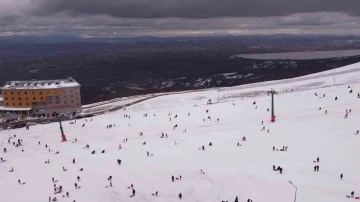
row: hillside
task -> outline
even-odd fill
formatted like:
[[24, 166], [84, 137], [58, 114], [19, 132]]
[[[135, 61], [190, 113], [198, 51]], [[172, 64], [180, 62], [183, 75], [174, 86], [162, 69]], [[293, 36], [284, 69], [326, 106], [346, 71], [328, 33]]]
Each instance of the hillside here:
[[[249, 89], [224, 91], [211, 90], [205, 91], [161, 96], [137, 104], [126, 109], [87, 119], [77, 120], [77, 124], [62, 123], [68, 142], [62, 142], [58, 123], [31, 126], [30, 130], [20, 129], [0, 131], [0, 150], [7, 149], [1, 156], [6, 162], [0, 163], [0, 201], [22, 202], [27, 201], [48, 201], [49, 197], [57, 197], [59, 202], [98, 202], [102, 201], [167, 202], [180, 201], [177, 194], [182, 193], [182, 202], [206, 202], [233, 201], [237, 195], [240, 202], [246, 202], [250, 197], [254, 202], [269, 201], [294, 201], [295, 188], [288, 181], [297, 186], [297, 202], [338, 202], [355, 200], [346, 198], [354, 190], [356, 196], [360, 196], [360, 166], [355, 156], [360, 153], [359, 141], [360, 135], [353, 134], [359, 129], [360, 111], [360, 72], [336, 76], [336, 87], [332, 77]], [[272, 88], [279, 92], [275, 97], [275, 114], [277, 119], [275, 123], [269, 122], [271, 113], [266, 110], [271, 106], [271, 99], [266, 92]], [[63, 193], [54, 194], [53, 176], [57, 181], [55, 187], [63, 186]], [[359, 68], [359, 63], [342, 68], [335, 71]], [[137, 194], [131, 198], [132, 190], [127, 188], [132, 183]], [[16, 147], [11, 144], [22, 138], [22, 146]], [[273, 165], [282, 167], [284, 172], [273, 171]], [[280, 149], [287, 146], [287, 151], [273, 151], [273, 147]], [[112, 187], [106, 188], [109, 184], [108, 176], [112, 176]], [[219, 102], [211, 105], [206, 104], [209, 99], [216, 103], [219, 97]], [[345, 112], [351, 109], [351, 113], [344, 120]], [[182, 179], [172, 182], [171, 177], [179, 178], [181, 174]], [[314, 165], [319, 165], [319, 172], [314, 172]], [[71, 197], [61, 197], [68, 191]], [[162, 133], [167, 134], [168, 138], [160, 138]], [[74, 183], [79, 185], [82, 189], [75, 189]], [[18, 179], [27, 184], [18, 185]], [[107, 129], [108, 124], [116, 124], [111, 128]], [[158, 190], [158, 197], [151, 195]], [[121, 159], [121, 165], [117, 164], [117, 159]], [[90, 148], [86, 150], [85, 145], [89, 144]], [[341, 172], [345, 177], [340, 180]], [[8, 172], [13, 167], [15, 172]], [[320, 162], [314, 163], [318, 157]], [[45, 163], [49, 158], [50, 164]], [[200, 173], [201, 168], [205, 174]]]

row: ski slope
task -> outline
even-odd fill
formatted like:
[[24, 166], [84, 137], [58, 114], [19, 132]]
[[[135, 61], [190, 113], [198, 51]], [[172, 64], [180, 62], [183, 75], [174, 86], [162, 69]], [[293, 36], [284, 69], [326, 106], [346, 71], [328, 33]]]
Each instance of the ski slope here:
[[[180, 201], [177, 194], [182, 193], [184, 202], [207, 202], [234, 201], [237, 195], [241, 202], [251, 199], [255, 202], [282, 202], [294, 200], [295, 189], [288, 181], [292, 181], [298, 188], [296, 202], [332, 202], [355, 201], [345, 197], [355, 190], [355, 196], [360, 196], [360, 161], [358, 155], [360, 151], [360, 135], [353, 134], [360, 129], [360, 99], [356, 96], [360, 91], [360, 73], [337, 76], [337, 86], [331, 86], [333, 77], [282, 85], [272, 86], [280, 93], [275, 96], [275, 107], [276, 123], [269, 123], [271, 98], [266, 93], [271, 87], [220, 92], [214, 90], [163, 96], [151, 99], [119, 111], [87, 119], [77, 120], [76, 124], [62, 122], [68, 141], [62, 143], [58, 123], [31, 126], [30, 130], [20, 129], [0, 131], [0, 156], [7, 161], [0, 164], [0, 201], [8, 202], [47, 201], [55, 196], [61, 202], [116, 202], [120, 201], [147, 202], [167, 202]], [[51, 177], [59, 181], [55, 185], [63, 187], [63, 193], [55, 194]], [[19, 139], [23, 140], [23, 146], [17, 148], [11, 144]], [[208, 98], [217, 101], [218, 95], [220, 102], [216, 104], [206, 105]], [[273, 165], [280, 166], [284, 169], [282, 174], [272, 169]], [[127, 188], [132, 183], [137, 194], [131, 198], [132, 190]], [[279, 149], [288, 145], [287, 151], [273, 151], [273, 146]], [[109, 185], [108, 176], [112, 176], [113, 187], [105, 188]], [[179, 177], [183, 178], [172, 183], [171, 176]], [[347, 119], [343, 119], [347, 109], [351, 111]], [[320, 165], [319, 172], [314, 172], [314, 165]], [[269, 132], [262, 131], [261, 121]], [[160, 138], [161, 133], [167, 134], [169, 138]], [[108, 124], [115, 124], [114, 128], [106, 129]], [[61, 197], [68, 191], [71, 197]], [[319, 163], [313, 162], [317, 157], [321, 158]], [[117, 164], [117, 158], [122, 160], [121, 166]], [[74, 183], [79, 185], [82, 189], [75, 189]], [[18, 179], [27, 184], [18, 185]], [[344, 178], [340, 181], [340, 173], [344, 173]], [[152, 196], [158, 190], [159, 197]], [[90, 149], [85, 149], [86, 144], [90, 144]], [[3, 148], [7, 149], [8, 153], [2, 153]], [[129, 139], [126, 143], [122, 142], [125, 138]], [[46, 143], [51, 151], [44, 147]], [[48, 158], [51, 164], [45, 164]], [[199, 150], [204, 145], [205, 151]], [[147, 156], [147, 151], [154, 156]], [[15, 172], [8, 172], [13, 167]], [[77, 175], [82, 179], [77, 182]], [[247, 140], [241, 141], [245, 135]], [[119, 151], [119, 143], [123, 147]], [[73, 165], [73, 157], [77, 161]], [[206, 174], [200, 173], [201, 168]], [[126, 113], [130, 118], [124, 117]]]

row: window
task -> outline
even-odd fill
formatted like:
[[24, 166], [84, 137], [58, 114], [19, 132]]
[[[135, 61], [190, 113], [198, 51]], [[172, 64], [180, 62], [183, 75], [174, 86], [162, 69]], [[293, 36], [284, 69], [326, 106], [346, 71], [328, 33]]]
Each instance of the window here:
[[60, 102], [58, 101], [56, 101], [56, 104], [60, 104]]
[[18, 100], [21, 100], [21, 97], [19, 97]]
[[58, 100], [59, 100], [59, 96], [56, 96], [55, 99]]
[[79, 106], [79, 103], [76, 104]]
[[48, 104], [52, 104], [52, 102], [50, 101], [48, 101]]
[[67, 104], [67, 101], [64, 101], [64, 104]]
[[74, 103], [73, 99], [71, 102], [72, 103]]
[[18, 95], [20, 95], [20, 92], [17, 92]]
[[7, 103], [6, 101], [6, 105], [9, 105], [8, 101]]
[[12, 100], [15, 100], [14, 96], [13, 98], [12, 96]]
[[36, 97], [33, 97], [33, 100], [36, 100]]
[[13, 106], [15, 106], [15, 103], [12, 103]]
[[28, 106], [31, 104], [27, 103], [25, 104]]
[[29, 100], [28, 96], [27, 98], [26, 96], [25, 100]]
[[50, 94], [50, 91], [47, 91], [47, 94]]
[[45, 98], [41, 97], [40, 96], [40, 100], [43, 100]]
[[40, 90], [39, 94], [42, 95], [42, 92]]
[[23, 103], [19, 103], [19, 106], [23, 105], [21, 104]]
[[32, 95], [35, 95], [35, 92], [32, 92]]
[[13, 93], [15, 92], [11, 92], [11, 95], [15, 94]]
[[47, 97], [48, 100], [52, 100], [52, 97], [50, 96]]
[[24, 92], [25, 95], [27, 95], [27, 92]]
[[8, 100], [7, 96], [5, 99], [6, 100]]
[[7, 92], [4, 92], [5, 95], [7, 95]]

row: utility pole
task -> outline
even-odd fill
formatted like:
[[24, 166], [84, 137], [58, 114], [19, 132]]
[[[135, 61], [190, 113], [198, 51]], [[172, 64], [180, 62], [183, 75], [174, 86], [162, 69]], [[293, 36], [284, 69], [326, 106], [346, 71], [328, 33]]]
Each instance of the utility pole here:
[[276, 119], [274, 112], [274, 95], [278, 93], [272, 89], [270, 89], [272, 90], [267, 92], [270, 94], [271, 94], [271, 122], [275, 122], [275, 117]]
[[62, 141], [63, 142], [67, 141], [66, 137], [64, 133], [62, 125], [60, 120], [59, 119], [60, 129], [61, 133]]
[[295, 195], [294, 202], [296, 202], [297, 188], [292, 182], [293, 181], [288, 181], [289, 183], [295, 187]]

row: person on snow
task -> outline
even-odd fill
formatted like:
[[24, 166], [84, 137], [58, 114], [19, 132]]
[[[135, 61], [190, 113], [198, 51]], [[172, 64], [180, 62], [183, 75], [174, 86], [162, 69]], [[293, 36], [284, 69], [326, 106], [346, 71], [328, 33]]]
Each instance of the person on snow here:
[[18, 180], [19, 186], [21, 183], [20, 179], [19, 178]]
[[315, 164], [314, 169], [315, 173], [316, 172], [317, 166]]
[[351, 196], [353, 199], [354, 195], [354, 191], [351, 192]]
[[13, 166], [10, 171], [10, 172], [14, 172]]
[[66, 192], [66, 195], [69, 199], [69, 192]]
[[3, 150], [3, 153], [7, 153], [7, 149], [5, 147]]
[[205, 147], [203, 146], [202, 145], [202, 150], [205, 151]]
[[319, 171], [319, 165], [316, 166], [316, 171]]
[[112, 181], [110, 181], [110, 187], [114, 186], [112, 185]]
[[280, 174], [282, 174], [283, 168], [280, 167], [279, 172], [280, 170]]
[[49, 202], [51, 202], [51, 196], [49, 196]]
[[135, 190], [134, 188], [132, 191], [133, 196], [135, 196], [136, 191]]
[[238, 202], [238, 197], [237, 195], [234, 202]]
[[172, 181], [173, 183], [174, 181], [174, 176], [171, 177]]
[[274, 172], [276, 167], [274, 164], [273, 167]]
[[77, 181], [79, 182], [80, 181], [80, 177], [78, 175], [77, 177]]
[[40, 145], [41, 142], [39, 140], [38, 144]]
[[358, 135], [359, 135], [359, 130], [357, 130], [355, 134]]
[[121, 144], [119, 144], [119, 149], [122, 149]]
[[47, 144], [46, 143], [45, 147], [48, 148]]
[[148, 151], [147, 150], [147, 155], [149, 158], [149, 154], [150, 155]]
[[166, 133], [166, 138], [168, 138], [168, 135]]
[[248, 199], [247, 202], [254, 202], [250, 199]]
[[67, 169], [66, 170], [64, 166], [63, 168], [63, 171], [66, 171]]
[[74, 184], [76, 189], [78, 189], [78, 186], [76, 182], [75, 184]]
[[238, 141], [237, 146], [240, 146], [240, 143]]
[[118, 165], [121, 165], [121, 160], [119, 158], [117, 161]]
[[103, 149], [101, 153], [105, 153], [105, 149], [104, 151]]
[[75, 164], [75, 158], [73, 158], [73, 164]]
[[246, 141], [246, 137], [244, 136], [242, 139], [242, 141]]
[[325, 114], [327, 114], [327, 110], [325, 110]]
[[212, 146], [212, 143], [210, 141], [209, 146]]
[[343, 177], [343, 173], [341, 173], [340, 177], [341, 181]]
[[54, 202], [58, 201], [57, 200], [57, 198], [55, 197], [51, 200]]
[[181, 181], [182, 177], [181, 174], [179, 178]]
[[108, 181], [111, 181], [112, 180], [112, 176], [109, 176], [108, 179]]
[[155, 194], [155, 196], [158, 196], [158, 191], [156, 191]]
[[179, 193], [179, 196], [178, 196], [180, 200], [182, 199], [182, 195], [183, 194]]
[[317, 157], [317, 163], [319, 163], [319, 157]]
[[83, 171], [83, 168], [82, 168], [78, 171]]
[[146, 141], [145, 142], [144, 140], [143, 145], [146, 145]]

